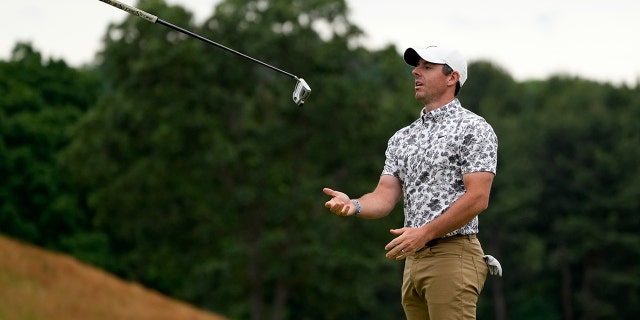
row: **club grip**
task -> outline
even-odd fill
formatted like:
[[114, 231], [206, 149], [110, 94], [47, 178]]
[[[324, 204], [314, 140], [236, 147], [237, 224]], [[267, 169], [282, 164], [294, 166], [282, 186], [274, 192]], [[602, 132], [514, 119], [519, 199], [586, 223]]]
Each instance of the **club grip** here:
[[158, 17], [154, 15], [148, 13], [132, 6], [123, 3], [115, 0], [98, 0], [120, 9], [134, 15], [136, 15], [150, 22], [154, 23], [157, 21]]

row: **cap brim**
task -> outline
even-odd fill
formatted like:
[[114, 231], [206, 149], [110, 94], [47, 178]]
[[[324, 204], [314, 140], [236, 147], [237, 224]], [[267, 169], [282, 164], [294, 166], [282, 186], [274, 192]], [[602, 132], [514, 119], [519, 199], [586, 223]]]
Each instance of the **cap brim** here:
[[414, 67], [418, 65], [421, 59], [431, 63], [438, 64], [445, 64], [446, 62], [441, 58], [437, 56], [437, 53], [434, 53], [433, 50], [426, 50], [433, 47], [429, 47], [426, 49], [419, 49], [409, 48], [405, 50], [404, 57], [404, 61], [408, 64]]
[[416, 66], [417, 66], [421, 58], [419, 54], [417, 53], [415, 49], [411, 48], [409, 48], [405, 50], [403, 57], [405, 62], [410, 65], [415, 67]]

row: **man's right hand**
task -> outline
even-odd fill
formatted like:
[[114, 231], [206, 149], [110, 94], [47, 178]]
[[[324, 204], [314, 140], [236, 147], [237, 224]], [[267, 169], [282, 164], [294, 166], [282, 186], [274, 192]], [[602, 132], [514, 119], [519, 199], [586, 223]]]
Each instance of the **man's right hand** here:
[[323, 192], [332, 198], [324, 204], [330, 211], [337, 215], [344, 216], [349, 216], [354, 214], [356, 210], [356, 206], [352, 203], [350, 198], [345, 193], [333, 190], [329, 188], [323, 188]]

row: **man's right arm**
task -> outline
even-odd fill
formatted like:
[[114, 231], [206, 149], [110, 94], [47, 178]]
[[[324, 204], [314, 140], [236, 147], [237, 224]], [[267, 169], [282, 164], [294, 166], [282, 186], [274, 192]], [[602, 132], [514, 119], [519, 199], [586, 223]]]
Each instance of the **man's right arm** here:
[[[361, 207], [361, 211], [357, 217], [369, 219], [378, 219], [386, 216], [391, 212], [402, 195], [402, 187], [399, 179], [391, 175], [382, 175], [377, 186], [373, 192], [368, 193], [357, 199]], [[328, 208], [335, 214], [348, 216], [355, 214], [356, 208], [347, 195], [341, 192], [326, 188], [322, 191], [333, 198], [324, 205]]]
[[368, 193], [357, 199], [361, 205], [361, 212], [358, 217], [369, 219], [377, 219], [387, 216], [392, 211], [402, 195], [402, 187], [399, 179], [391, 175], [382, 175], [377, 186], [373, 192]]

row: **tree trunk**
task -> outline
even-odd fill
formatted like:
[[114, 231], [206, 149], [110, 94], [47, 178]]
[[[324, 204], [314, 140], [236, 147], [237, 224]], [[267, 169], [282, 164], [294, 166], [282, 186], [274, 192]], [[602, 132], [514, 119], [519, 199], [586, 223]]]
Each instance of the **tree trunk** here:
[[274, 320], [278, 320], [283, 319], [284, 312], [284, 308], [288, 297], [288, 290], [283, 280], [279, 280], [277, 283], [274, 294], [274, 298], [271, 319]]
[[245, 234], [248, 251], [249, 274], [251, 313], [252, 320], [261, 320], [265, 319], [265, 315], [264, 294], [263, 290], [264, 284], [264, 262], [258, 244], [262, 236], [264, 228], [264, 212], [260, 211], [260, 204], [253, 204], [245, 215], [250, 219], [247, 225], [249, 232]]
[[506, 302], [504, 292], [504, 287], [502, 278], [497, 278], [493, 281], [494, 285], [492, 288], [492, 293], [493, 297], [496, 320], [507, 320], [507, 313]]
[[262, 320], [264, 315], [264, 308], [262, 286], [262, 267], [260, 261], [259, 254], [253, 246], [249, 251], [250, 256], [249, 259], [250, 263], [249, 270], [250, 285], [251, 317], [252, 320]]
[[571, 271], [569, 262], [566, 257], [566, 249], [563, 244], [559, 250], [560, 252], [560, 258], [562, 278], [561, 282], [562, 286], [562, 307], [564, 319], [569, 320], [574, 320], [574, 314], [572, 298], [571, 277]]
[[[492, 280], [493, 285], [491, 294], [492, 294], [496, 319], [497, 320], [507, 320], [507, 309], [505, 296], [504, 289], [504, 282], [502, 277], [495, 277]], [[490, 247], [493, 253], [497, 256], [501, 256], [500, 251], [500, 244], [501, 242], [499, 233], [492, 233], [492, 236], [490, 238]]]
[[593, 320], [602, 318], [602, 314], [597, 314], [597, 298], [594, 289], [594, 274], [596, 271], [601, 255], [597, 252], [585, 255], [588, 257], [584, 259], [584, 270], [581, 291], [581, 304], [583, 312], [581, 318], [583, 320]]

